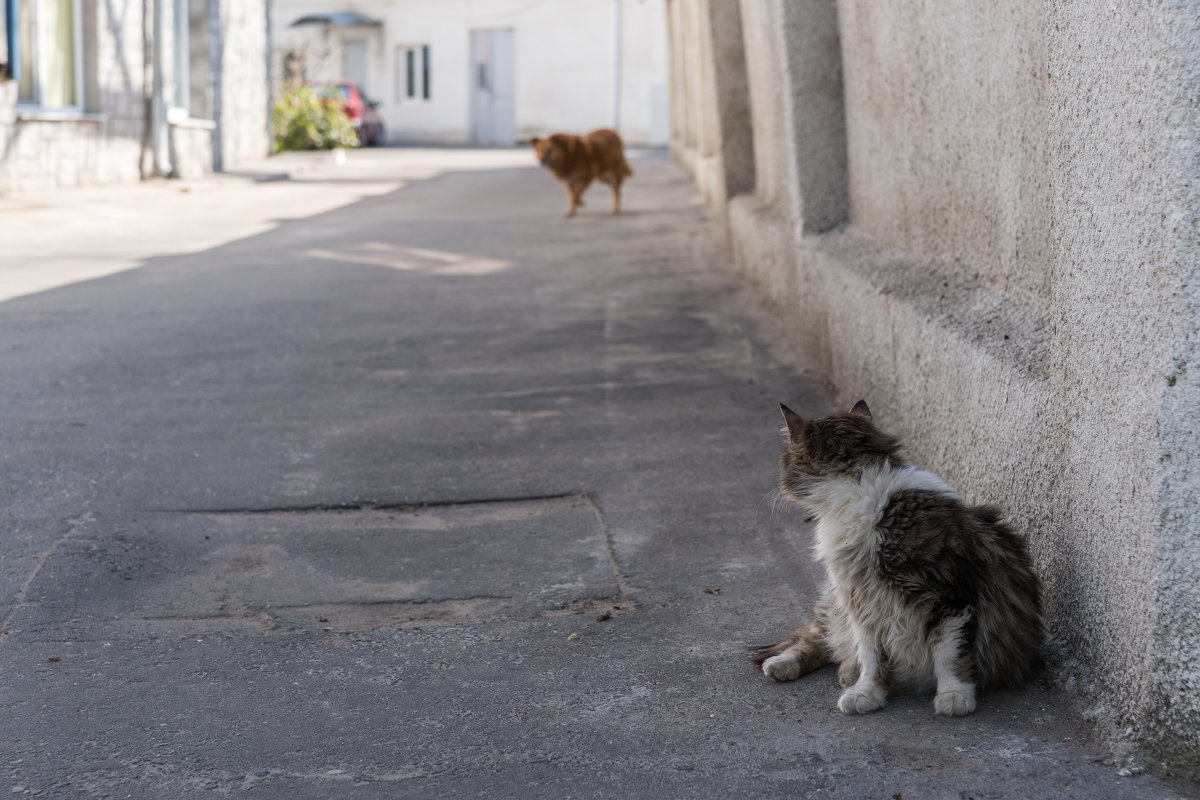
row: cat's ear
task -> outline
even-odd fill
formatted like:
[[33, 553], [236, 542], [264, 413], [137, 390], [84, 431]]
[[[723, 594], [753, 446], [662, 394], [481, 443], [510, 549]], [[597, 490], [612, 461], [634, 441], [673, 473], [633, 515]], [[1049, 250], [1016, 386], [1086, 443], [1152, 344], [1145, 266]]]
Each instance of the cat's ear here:
[[857, 415], [865, 418], [869, 420], [872, 419], [872, 415], [865, 401], [866, 400], [859, 400], [850, 411], [851, 414]]
[[804, 424], [805, 420], [785, 405], [781, 403], [780, 408], [788, 430], [791, 439], [796, 440], [800, 438], [803, 432]]

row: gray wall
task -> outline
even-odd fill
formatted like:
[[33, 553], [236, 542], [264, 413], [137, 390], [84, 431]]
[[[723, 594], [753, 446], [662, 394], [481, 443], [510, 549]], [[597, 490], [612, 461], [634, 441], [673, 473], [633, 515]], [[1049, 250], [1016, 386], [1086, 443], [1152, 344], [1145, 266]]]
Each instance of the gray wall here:
[[1116, 745], [1131, 725], [1133, 739], [1182, 768], [1200, 769], [1200, 453], [1200, 249], [1197, 244], [1200, 180], [1200, 1], [1096, 5], [1087, 2], [983, 4], [961, 0], [794, 0], [671, 0], [671, 19], [738, 12], [745, 60], [740, 77], [708, 36], [684, 37], [685, 26], [671, 25], [672, 61], [722, 62], [722, 68], [673, 76], [674, 154], [712, 195], [715, 168], [696, 165], [720, 156], [738, 105], [723, 101], [722, 83], [744, 80], [749, 89], [752, 153], [725, 160], [724, 196], [709, 199], [729, 237], [732, 261], [785, 321], [796, 344], [815, 354], [844, 405], [865, 396], [884, 425], [905, 436], [914, 459], [942, 474], [971, 500], [1000, 502], [1028, 536], [1047, 589], [1055, 673]]

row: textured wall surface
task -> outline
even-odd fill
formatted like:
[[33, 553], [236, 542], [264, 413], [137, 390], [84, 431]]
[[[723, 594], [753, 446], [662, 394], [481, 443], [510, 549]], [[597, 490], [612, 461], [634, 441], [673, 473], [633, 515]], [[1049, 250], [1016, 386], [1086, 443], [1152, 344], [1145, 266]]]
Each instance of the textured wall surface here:
[[675, 150], [686, 163], [703, 195], [723, 220], [725, 204], [731, 196], [753, 190], [754, 183], [754, 150], [751, 139], [753, 131], [750, 119], [750, 99], [746, 72], [739, 0], [712, 0], [708, 3], [674, 4], [668, 10], [669, 27], [680, 31], [681, 46], [672, 53], [670, 71], [677, 81], [677, 91], [672, 93], [672, 114], [688, 122], [675, 128], [673, 133], [684, 138], [677, 140]]
[[220, 167], [226, 169], [233, 168], [243, 163], [267, 157], [272, 152], [268, 122], [268, 91], [266, 37], [267, 17], [266, 0], [223, 0], [220, 5], [221, 79], [221, 112], [217, 127], [220, 138]]
[[[1107, 735], [1120, 738], [1127, 725], [1151, 752], [1184, 769], [1200, 769], [1200, 529], [1200, 436], [1200, 378], [1200, 250], [1197, 245], [1200, 190], [1200, 2], [1024, 4], [924, 3], [917, 0], [815, 0], [804, 19], [792, 17], [799, 6], [744, 1], [741, 6], [757, 177], [752, 191], [728, 201], [728, 225], [735, 264], [787, 323], [799, 346], [816, 350], [843, 404], [866, 396], [884, 425], [904, 435], [916, 460], [942, 474], [971, 500], [999, 502], [1028, 537], [1046, 584], [1056, 667]], [[687, 131], [672, 142], [681, 162], [689, 162]], [[840, 142], [845, 160], [842, 175], [830, 171]]]

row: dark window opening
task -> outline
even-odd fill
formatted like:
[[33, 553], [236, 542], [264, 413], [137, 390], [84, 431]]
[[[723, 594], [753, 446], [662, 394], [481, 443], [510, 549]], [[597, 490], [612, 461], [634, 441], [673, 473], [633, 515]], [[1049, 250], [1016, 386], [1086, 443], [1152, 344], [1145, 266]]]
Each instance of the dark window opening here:
[[422, 47], [422, 87], [423, 99], [430, 100], [430, 85], [431, 81], [430, 62], [430, 47], [427, 45]]

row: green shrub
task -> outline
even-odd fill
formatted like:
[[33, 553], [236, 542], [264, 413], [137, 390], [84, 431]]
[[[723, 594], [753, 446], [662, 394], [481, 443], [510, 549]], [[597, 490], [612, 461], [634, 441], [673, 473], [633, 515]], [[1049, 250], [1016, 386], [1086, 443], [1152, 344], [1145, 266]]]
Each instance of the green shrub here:
[[316, 89], [306, 86], [299, 86], [285, 91], [273, 110], [273, 121], [276, 152], [288, 150], [313, 150], [357, 147], [359, 142], [353, 126], [340, 103], [322, 96]]

